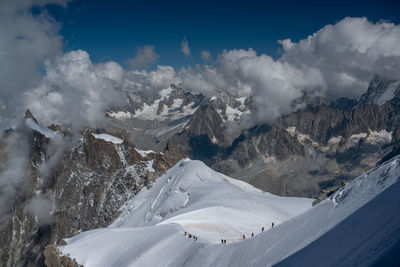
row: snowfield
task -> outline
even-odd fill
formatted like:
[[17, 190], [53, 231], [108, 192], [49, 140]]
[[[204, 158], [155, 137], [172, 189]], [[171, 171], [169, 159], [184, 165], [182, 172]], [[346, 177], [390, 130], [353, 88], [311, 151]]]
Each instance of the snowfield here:
[[[321, 240], [347, 218], [351, 218], [359, 209], [390, 187], [399, 181], [400, 173], [400, 159], [396, 158], [387, 163], [359, 177], [316, 206], [310, 209], [313, 199], [279, 197], [259, 190], [246, 183], [229, 178], [210, 169], [200, 161], [182, 160], [157, 180], [149, 190], [144, 189], [123, 208], [121, 216], [108, 228], [85, 232], [67, 240], [67, 246], [58, 246], [62, 254], [68, 254], [86, 267], [91, 266], [270, 266], [279, 262], [284, 266], [289, 266], [298, 260], [290, 261], [289, 256], [301, 258], [306, 266], [332, 266], [338, 263], [334, 259], [325, 263], [323, 257], [316, 261], [321, 248], [310, 250], [309, 245]], [[364, 264], [363, 260], [352, 261], [352, 251], [361, 242], [351, 242], [346, 246], [335, 247], [335, 242], [342, 240], [344, 235], [350, 240], [361, 240], [366, 249], [374, 246], [375, 255], [382, 256], [391, 246], [375, 246], [379, 237], [363, 239], [359, 235], [368, 234], [368, 227], [366, 226], [354, 236], [352, 228], [341, 235], [335, 234], [332, 242], [334, 247], [325, 251], [327, 255], [347, 255], [347, 262]], [[197, 241], [184, 236], [184, 230], [199, 237]], [[302, 256], [304, 251], [308, 251], [308, 255], [314, 255], [312, 259]], [[400, 214], [400, 205], [391, 208]], [[220, 244], [220, 239], [226, 239], [228, 244]], [[333, 249], [343, 253], [328, 253]], [[241, 240], [242, 233], [246, 235], [246, 240]], [[395, 238], [399, 235], [391, 234], [389, 238]], [[275, 227], [271, 229], [271, 222], [275, 223]], [[368, 240], [375, 240], [370, 246]], [[377, 258], [369, 258], [370, 263]], [[250, 238], [251, 231], [256, 235]], [[264, 225], [265, 231], [260, 233]], [[389, 239], [386, 231], [385, 239]], [[395, 244], [396, 238], [390, 244]]]

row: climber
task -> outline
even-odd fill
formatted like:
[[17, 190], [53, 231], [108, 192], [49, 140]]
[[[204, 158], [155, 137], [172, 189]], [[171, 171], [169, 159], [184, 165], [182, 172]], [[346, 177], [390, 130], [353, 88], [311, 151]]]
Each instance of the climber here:
[[224, 244], [224, 240], [222, 239], [221, 238], [221, 243]]
[[264, 227], [262, 227], [262, 233], [264, 231]]
[[254, 237], [254, 233], [252, 232], [251, 236]]
[[243, 234], [243, 240], [245, 240], [245, 234]]
[[272, 227], [271, 228], [275, 227], [274, 226], [274, 222], [272, 222]]

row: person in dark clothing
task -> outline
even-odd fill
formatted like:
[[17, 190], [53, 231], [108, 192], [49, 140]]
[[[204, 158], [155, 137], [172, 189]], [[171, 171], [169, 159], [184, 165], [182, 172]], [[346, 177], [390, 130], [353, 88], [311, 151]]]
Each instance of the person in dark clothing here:
[[245, 234], [243, 234], [243, 240], [245, 240]]
[[274, 226], [274, 222], [272, 222], [272, 227], [271, 228], [275, 227]]
[[222, 245], [224, 242], [224, 240], [222, 238], [221, 241]]
[[226, 244], [226, 240], [224, 240], [224, 244]]
[[262, 233], [264, 231], [264, 227], [262, 227]]
[[251, 235], [253, 238], [254, 234], [253, 231]]
[[187, 234], [186, 230], [184, 233], [184, 236], [188, 235]]

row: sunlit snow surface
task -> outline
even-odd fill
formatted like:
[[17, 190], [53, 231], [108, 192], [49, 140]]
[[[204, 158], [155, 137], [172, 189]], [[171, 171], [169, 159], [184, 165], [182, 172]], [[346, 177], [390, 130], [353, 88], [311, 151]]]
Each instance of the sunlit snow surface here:
[[[358, 178], [318, 205], [310, 209], [312, 199], [284, 198], [265, 193], [245, 183], [230, 178], [215, 172], [198, 161], [183, 160], [158, 179], [150, 190], [143, 190], [131, 201], [124, 208], [121, 216], [109, 228], [88, 231], [67, 240], [68, 245], [59, 247], [63, 254], [69, 254], [87, 267], [92, 266], [268, 266], [278, 262], [306, 246], [321, 236], [398, 180], [400, 174], [399, 159], [395, 159], [385, 165]], [[195, 241], [184, 236], [184, 230], [196, 235], [200, 238]], [[221, 238], [229, 240], [227, 245], [218, 244]], [[246, 234], [246, 240], [240, 241], [242, 233]], [[271, 222], [277, 225], [270, 230]], [[267, 230], [260, 234], [263, 225]], [[249, 238], [251, 232], [255, 233], [255, 237]]]

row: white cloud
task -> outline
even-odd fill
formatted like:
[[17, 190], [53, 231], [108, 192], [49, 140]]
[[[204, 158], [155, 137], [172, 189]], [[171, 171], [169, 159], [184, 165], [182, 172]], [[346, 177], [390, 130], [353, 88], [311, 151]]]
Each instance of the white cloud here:
[[123, 103], [123, 96], [118, 86], [120, 85], [124, 75], [124, 70], [116, 62], [110, 62], [98, 64], [92, 63], [87, 52], [79, 50], [69, 52], [57, 58], [54, 63], [46, 62], [46, 73], [38, 87], [25, 93], [24, 96], [25, 103], [43, 124], [57, 123], [64, 124], [72, 123], [72, 125], [77, 131], [82, 126], [101, 127], [105, 119], [105, 110], [111, 106]]
[[[288, 39], [282, 40], [283, 53], [279, 59], [275, 59], [265, 54], [258, 54], [252, 49], [245, 50], [241, 49], [225, 50], [209, 65], [186, 67], [177, 72], [170, 66], [158, 66], [154, 71], [138, 70], [125, 71], [115, 62], [93, 64], [85, 51], [73, 51], [46, 63], [46, 74], [39, 85], [24, 94], [24, 100], [43, 123], [51, 123], [57, 121], [64, 123], [74, 122], [75, 118], [81, 118], [76, 125], [84, 124], [91, 126], [101, 125], [104, 120], [104, 112], [107, 107], [121, 103], [121, 91], [114, 88], [130, 91], [156, 92], [174, 83], [193, 91], [213, 96], [222, 89], [235, 96], [253, 96], [253, 101], [257, 109], [257, 122], [272, 122], [281, 115], [291, 111], [291, 102], [306, 92], [312, 95], [325, 96], [329, 98], [335, 98], [343, 96], [358, 97], [366, 90], [369, 79], [375, 74], [400, 79], [400, 26], [386, 22], [371, 23], [365, 18], [346, 18], [333, 25], [327, 25], [312, 35], [296, 43]], [[152, 63], [158, 56], [151, 45], [138, 49], [137, 56], [130, 62], [135, 69]], [[184, 38], [181, 45], [182, 51], [186, 56], [190, 56], [188, 41]], [[203, 50], [201, 54], [204, 61], [210, 59], [209, 51]], [[43, 55], [40, 59], [48, 57]]]
[[183, 87], [211, 95], [216, 93], [221, 89], [238, 96], [252, 96], [257, 109], [257, 122], [272, 122], [280, 115], [291, 111], [291, 101], [307, 92], [311, 95], [323, 96], [332, 99], [345, 96], [353, 98], [357, 98], [365, 91], [372, 76], [376, 74], [389, 78], [400, 79], [400, 26], [392, 23], [384, 22], [373, 23], [364, 18], [346, 18], [333, 25], [327, 25], [312, 35], [296, 43], [288, 39], [279, 41], [283, 47], [282, 56], [276, 60], [265, 54], [258, 55], [254, 50], [236, 50], [225, 51], [219, 55], [217, 63], [211, 66], [183, 68], [178, 74], [183, 83]]
[[189, 46], [188, 39], [187, 41], [186, 36], [181, 42], [181, 51], [186, 57], [190, 57], [191, 56], [191, 52]]
[[208, 50], [205, 50], [201, 51], [201, 56], [202, 60], [207, 61], [209, 61], [211, 58], [210, 52], [206, 51]]
[[209, 66], [183, 69], [179, 72], [179, 76], [182, 80], [184, 87], [210, 95], [217, 93], [220, 90], [225, 90], [232, 95], [237, 96], [253, 96], [254, 102], [257, 108], [257, 121], [270, 122], [276, 119], [279, 115], [291, 111], [291, 101], [301, 96], [302, 92], [310, 88], [323, 88], [325, 85], [322, 76], [318, 69], [312, 68], [304, 69], [299, 69], [287, 63], [275, 60], [266, 54], [258, 55], [253, 49], [245, 50], [236, 50], [224, 51], [219, 57], [218, 65], [215, 69]]
[[284, 52], [280, 61], [286, 62], [300, 69], [305, 69], [310, 67], [319, 69], [326, 83], [326, 96], [335, 98], [341, 96], [358, 97], [364, 92], [371, 77], [375, 74], [379, 74], [385, 77], [399, 79], [400, 77], [400, 26], [392, 23], [384, 22], [373, 23], [364, 18], [346, 18], [333, 25], [327, 25], [306, 39], [300, 40], [297, 44], [288, 39], [279, 42], [283, 45]]
[[159, 55], [155, 52], [154, 47], [155, 46], [147, 45], [143, 47], [138, 47], [136, 54], [137, 55], [133, 58], [128, 60], [128, 62], [129, 66], [133, 69], [137, 69], [146, 68], [150, 66], [155, 62], [156, 62], [159, 57]]
[[29, 184], [27, 177], [30, 175], [30, 164], [28, 157], [30, 149], [27, 136], [20, 132], [14, 131], [3, 138], [4, 145], [2, 148], [5, 156], [0, 173], [0, 229], [7, 225], [11, 208], [14, 204], [14, 200], [17, 192], [22, 194]]
[[54, 218], [52, 216], [53, 213], [55, 208], [54, 205], [54, 200], [51, 196], [47, 194], [42, 194], [44, 195], [37, 196], [29, 200], [25, 207], [24, 211], [31, 214], [31, 215], [36, 217], [40, 223], [49, 223], [53, 222]]
[[[17, 109], [23, 109], [21, 101], [21, 93], [34, 85], [40, 77], [39, 69], [45, 59], [52, 59], [61, 53], [62, 43], [62, 38], [59, 34], [59, 25], [54, 23], [53, 19], [45, 13], [41, 13], [34, 15], [31, 12], [31, 7], [36, 6], [43, 6], [47, 4], [60, 4], [65, 6], [68, 1], [52, 0], [43, 0], [39, 1], [27, 0], [22, 1], [4, 0], [0, 2], [0, 56], [0, 101], [5, 103], [4, 107], [0, 112], [0, 122], [9, 123], [8, 119], [12, 116], [21, 116], [21, 110]], [[10, 125], [0, 125], [0, 129], [8, 126]]]

